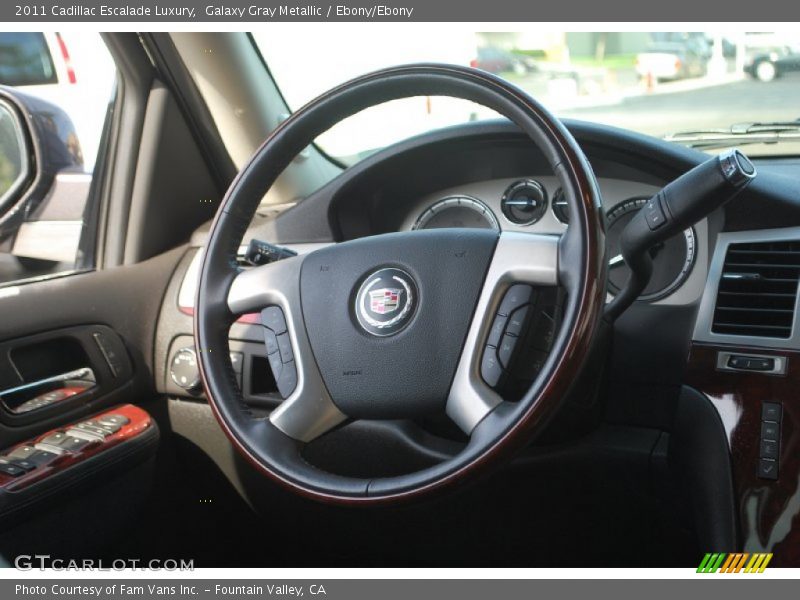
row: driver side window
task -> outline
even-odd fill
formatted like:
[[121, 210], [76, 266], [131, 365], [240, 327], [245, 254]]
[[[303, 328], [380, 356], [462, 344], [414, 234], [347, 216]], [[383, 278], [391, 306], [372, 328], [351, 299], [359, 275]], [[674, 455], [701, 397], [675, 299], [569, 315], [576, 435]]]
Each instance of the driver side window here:
[[100, 35], [95, 33], [0, 32], [0, 85], [7, 86], [5, 99], [0, 106], [0, 287], [93, 268], [95, 237], [90, 190], [97, 157], [102, 156], [101, 139], [109, 104], [113, 97], [115, 81], [114, 63]]

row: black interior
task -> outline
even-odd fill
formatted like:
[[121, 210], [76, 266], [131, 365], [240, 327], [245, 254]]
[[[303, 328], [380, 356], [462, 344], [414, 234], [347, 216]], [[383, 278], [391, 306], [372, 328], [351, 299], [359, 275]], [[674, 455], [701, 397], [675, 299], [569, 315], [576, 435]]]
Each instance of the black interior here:
[[[705, 552], [737, 549], [739, 533], [727, 441], [717, 413], [706, 397], [684, 385], [686, 361], [699, 304], [637, 303], [603, 333], [570, 397], [539, 438], [497, 471], [459, 492], [401, 508], [354, 509], [330, 506], [299, 497], [267, 479], [231, 446], [200, 389], [182, 390], [170, 379], [169, 362], [192, 335], [193, 317], [179, 306], [179, 291], [192, 259], [207, 240], [208, 223], [232, 177], [227, 164], [211, 170], [208, 165], [220, 151], [192, 92], [147, 60], [139, 41], [125, 33], [109, 38], [113, 49], [126, 52], [125, 113], [108, 116], [114, 139], [97, 193], [106, 225], [100, 269], [39, 281], [2, 300], [4, 316], [0, 328], [0, 389], [85, 367], [95, 371], [97, 386], [29, 414], [13, 414], [15, 398], [0, 406], [0, 445], [6, 448], [109, 407], [131, 403], [148, 410], [158, 427], [113, 461], [97, 461], [23, 498], [0, 490], [0, 553], [7, 557], [24, 552], [66, 557], [192, 557], [198, 566], [695, 566]], [[242, 236], [283, 244], [351, 241], [354, 252], [369, 244], [367, 236], [397, 231], [411, 199], [456, 185], [492, 179], [546, 175], [546, 159], [513, 123], [499, 121], [469, 124], [430, 133], [392, 146], [361, 162], [279, 216], [257, 216], [240, 227]], [[422, 409], [414, 419], [347, 424], [302, 449], [303, 460], [322, 469], [353, 477], [391, 476], [430, 467], [464, 447], [463, 433]], [[660, 187], [702, 161], [707, 155], [674, 144], [597, 124], [566, 122], [598, 178], [616, 178]], [[800, 160], [758, 159], [759, 179], [740, 197], [709, 217], [705, 242], [710, 255], [719, 232], [780, 228], [800, 223]], [[238, 321], [227, 330], [231, 351], [243, 353], [243, 371], [234, 374], [247, 412], [263, 417], [280, 402], [266, 366], [261, 327]], [[327, 329], [319, 280], [304, 295], [317, 345], [354, 347], [343, 332]], [[397, 261], [419, 278], [422, 294], [439, 295], [426, 282], [450, 276], [420, 256]], [[453, 353], [442, 333], [459, 329], [454, 323], [425, 329], [438, 352]], [[213, 199], [206, 210], [184, 219], [186, 205], [199, 195]], [[147, 169], [149, 189], [133, 197], [132, 181]], [[145, 118], [162, 124], [156, 139], [142, 139]], [[348, 295], [352, 282], [337, 279], [330, 294]], [[412, 400], [426, 395], [411, 384], [402, 391]], [[476, 235], [479, 251], [489, 250], [493, 240]], [[366, 400], [342, 383], [353, 404]], [[364, 417], [395, 415], [370, 407]], [[436, 366], [444, 377], [450, 366], [446, 356]], [[156, 98], [155, 113], [144, 109], [145, 98]], [[102, 348], [94, 334], [104, 335], [108, 347]], [[110, 347], [120, 362], [107, 358]]]

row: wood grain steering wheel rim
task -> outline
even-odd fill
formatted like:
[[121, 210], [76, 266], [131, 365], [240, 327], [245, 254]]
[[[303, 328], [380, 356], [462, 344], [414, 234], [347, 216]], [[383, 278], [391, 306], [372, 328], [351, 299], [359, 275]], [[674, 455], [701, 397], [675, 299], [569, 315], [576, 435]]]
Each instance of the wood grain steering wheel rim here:
[[[272, 133], [234, 180], [213, 222], [202, 261], [195, 316], [196, 349], [205, 392], [216, 418], [236, 449], [262, 474], [304, 497], [335, 504], [370, 506], [424, 498], [470, 480], [496, 466], [531, 441], [565, 398], [586, 360], [602, 318], [606, 277], [604, 223], [597, 183], [582, 151], [566, 128], [540, 104], [511, 84], [482, 71], [448, 65], [422, 64], [396, 67], [368, 74], [339, 86], [301, 108]], [[487, 106], [515, 122], [543, 153], [560, 182], [572, 216], [568, 231], [562, 236], [502, 233], [489, 240], [488, 235], [465, 231], [409, 232], [342, 243], [312, 254], [242, 271], [236, 265], [236, 251], [261, 199], [290, 161], [319, 135], [342, 120], [366, 108], [395, 99], [431, 95], [461, 98]], [[342, 275], [334, 282], [354, 291], [370, 271], [364, 255], [375, 256], [374, 268], [401, 267], [419, 287], [419, 304], [409, 326], [388, 341], [346, 329], [358, 324], [342, 320], [351, 309], [332, 302], [330, 321], [364, 349], [397, 354], [397, 364], [415, 360], [407, 351], [419, 338], [431, 339], [428, 330], [442, 304], [431, 281], [431, 268], [448, 248], [465, 248], [475, 261], [462, 275], [451, 268], [434, 272], [467, 289], [474, 287], [474, 272], [482, 271], [459, 351], [451, 360], [443, 342], [440, 372], [453, 371], [445, 399], [437, 392], [428, 397], [413, 385], [401, 402], [370, 389], [370, 382], [379, 378], [368, 369], [362, 386], [348, 386], [334, 375], [336, 361], [318, 334], [310, 291], [319, 283], [315, 268], [321, 259], [336, 266]], [[363, 479], [330, 474], [308, 464], [301, 455], [304, 444], [350, 418], [395, 418], [410, 410], [443, 409], [471, 438], [461, 453], [433, 467], [398, 477]], [[518, 403], [505, 402], [481, 381], [475, 359], [502, 291], [516, 281], [563, 287], [568, 292], [562, 324], [548, 359], [529, 391]], [[228, 355], [228, 330], [238, 315], [269, 306], [281, 307], [286, 318], [287, 339], [293, 344], [297, 381], [294, 391], [268, 418], [256, 418], [244, 403]], [[442, 376], [429, 384], [439, 390]], [[454, 319], [456, 331], [466, 319]]]

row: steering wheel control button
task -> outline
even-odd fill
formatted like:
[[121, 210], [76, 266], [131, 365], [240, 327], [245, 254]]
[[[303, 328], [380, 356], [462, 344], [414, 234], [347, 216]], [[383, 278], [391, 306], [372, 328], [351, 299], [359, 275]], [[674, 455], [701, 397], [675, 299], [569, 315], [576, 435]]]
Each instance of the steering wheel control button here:
[[286, 332], [287, 329], [284, 314], [281, 308], [277, 306], [269, 306], [262, 311], [261, 316], [262, 324], [277, 335]]
[[279, 393], [284, 399], [289, 397], [297, 386], [297, 372], [294, 361], [290, 361], [282, 365], [280, 376], [276, 378], [276, 382]]
[[519, 337], [523, 330], [529, 310], [529, 306], [524, 306], [514, 311], [509, 319], [507, 328], [506, 329], [506, 334], [507, 334]]
[[283, 363], [279, 352], [276, 352], [267, 356], [274, 378], [276, 382], [279, 380], [283, 367]]
[[293, 354], [291, 342], [288, 333], [277, 336], [277, 342], [282, 363], [287, 363], [293, 360]]
[[499, 344], [508, 321], [508, 317], [501, 315], [497, 315], [493, 322], [487, 338], [487, 345], [497, 347]]
[[277, 337], [274, 332], [264, 327], [264, 337], [267, 354], [270, 355], [278, 352], [278, 346]]
[[514, 310], [530, 302], [533, 294], [533, 290], [531, 286], [526, 284], [515, 284], [507, 290], [498, 310], [498, 314], [506, 316], [510, 315]]
[[354, 311], [357, 321], [365, 332], [375, 336], [384, 337], [396, 334], [406, 327], [411, 320], [417, 300], [417, 287], [412, 277], [403, 270], [395, 268], [384, 268], [374, 272], [365, 278], [356, 295]]
[[499, 383], [504, 373], [499, 361], [494, 347], [488, 346], [484, 349], [481, 365], [481, 375], [486, 384], [492, 387], [496, 387]]
[[541, 311], [537, 316], [535, 321], [531, 327], [531, 337], [534, 347], [538, 350], [546, 352], [550, 350], [554, 341], [556, 332], [556, 321], [550, 313], [553, 309]]
[[517, 337], [506, 334], [503, 338], [500, 345], [497, 350], [500, 362], [503, 368], [508, 369], [518, 339]]

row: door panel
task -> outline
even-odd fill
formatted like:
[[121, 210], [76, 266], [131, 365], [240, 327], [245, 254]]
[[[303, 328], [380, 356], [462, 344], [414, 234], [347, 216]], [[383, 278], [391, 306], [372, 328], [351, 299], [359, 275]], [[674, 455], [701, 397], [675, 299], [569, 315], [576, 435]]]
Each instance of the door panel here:
[[[153, 376], [153, 348], [157, 320], [167, 283], [185, 249], [179, 248], [138, 264], [57, 278], [19, 286], [0, 288], [0, 356], [0, 391], [86, 368], [91, 369], [97, 384], [55, 405], [19, 414], [0, 408], [0, 452], [14, 444], [109, 406], [143, 401], [155, 395]], [[107, 357], [109, 351], [120, 360], [116, 376]], [[104, 350], [97, 342], [95, 334], [103, 336], [108, 347]], [[18, 406], [19, 398], [13, 398], [11, 407]]]

